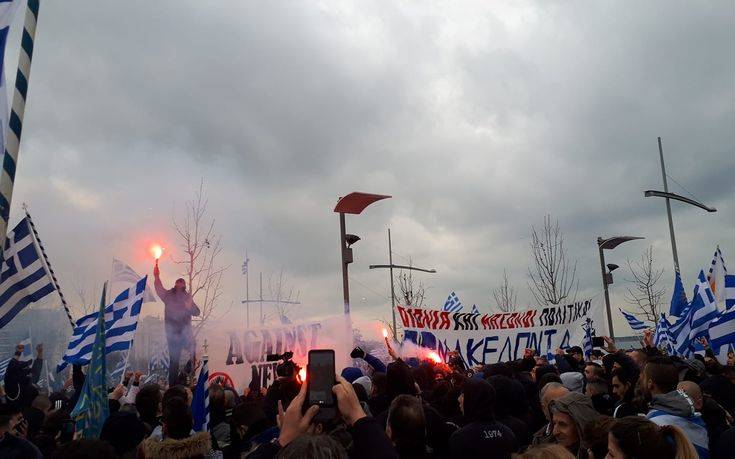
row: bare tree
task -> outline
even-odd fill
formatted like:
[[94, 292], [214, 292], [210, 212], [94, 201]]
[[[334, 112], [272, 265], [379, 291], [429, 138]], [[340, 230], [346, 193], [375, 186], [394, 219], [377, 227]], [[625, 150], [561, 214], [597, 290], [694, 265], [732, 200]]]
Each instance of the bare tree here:
[[100, 293], [95, 289], [90, 290], [80, 280], [78, 276], [72, 283], [72, 287], [78, 299], [78, 306], [73, 308], [79, 311], [79, 315], [77, 317], [85, 316], [99, 309]]
[[517, 293], [514, 287], [511, 285], [507, 275], [507, 272], [504, 268], [503, 280], [500, 286], [492, 290], [492, 293], [498, 308], [502, 312], [508, 312], [515, 311], [517, 307]]
[[646, 319], [655, 324], [659, 319], [659, 308], [663, 302], [665, 291], [665, 287], [657, 285], [664, 272], [664, 268], [658, 269], [654, 268], [653, 253], [653, 247], [652, 245], [641, 255], [640, 259], [634, 262], [627, 260], [627, 263], [632, 275], [632, 279], [625, 279], [632, 285], [627, 290], [626, 301], [632, 305], [636, 306]]
[[294, 292], [294, 287], [288, 285], [284, 269], [282, 268], [277, 276], [270, 275], [268, 279], [268, 285], [269, 299], [274, 301], [275, 314], [281, 323], [289, 323], [290, 319], [289, 315], [297, 304], [293, 304], [299, 301], [300, 291]]
[[[401, 269], [398, 274], [397, 281], [398, 292], [400, 296], [399, 299], [403, 306], [414, 308], [422, 308], [425, 300], [426, 290], [422, 282], [420, 281], [416, 282], [413, 277], [413, 270], [405, 270]], [[412, 260], [409, 258], [409, 267], [412, 267]]]
[[578, 281], [576, 277], [576, 270], [577, 262], [569, 260], [564, 244], [563, 234], [557, 221], [552, 221], [551, 215], [546, 214], [543, 226], [538, 232], [532, 225], [532, 230], [530, 247], [533, 260], [533, 266], [529, 268], [528, 273], [531, 280], [528, 286], [539, 305], [557, 305], [568, 299], [574, 299], [578, 290]]
[[179, 260], [172, 257], [173, 262], [182, 266], [188, 289], [201, 311], [199, 319], [193, 329], [196, 336], [209, 319], [212, 318], [222, 292], [222, 275], [227, 267], [218, 264], [218, 259], [222, 252], [221, 235], [217, 234], [214, 228], [215, 222], [214, 218], [209, 218], [207, 214], [208, 201], [204, 192], [204, 180], [202, 179], [193, 199], [185, 204], [185, 214], [182, 220], [177, 220], [176, 215], [172, 216], [172, 225], [178, 236], [183, 255]]

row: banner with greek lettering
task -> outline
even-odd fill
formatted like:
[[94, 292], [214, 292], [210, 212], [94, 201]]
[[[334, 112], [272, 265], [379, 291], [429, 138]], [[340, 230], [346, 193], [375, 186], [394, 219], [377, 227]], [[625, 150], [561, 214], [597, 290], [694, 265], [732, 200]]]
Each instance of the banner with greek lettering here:
[[404, 340], [435, 351], [446, 361], [448, 352], [457, 351], [468, 366], [482, 365], [521, 359], [526, 348], [534, 349], [539, 355], [553, 355], [556, 349], [580, 346], [585, 333], [583, 327], [588, 316], [592, 319], [592, 328], [597, 330], [597, 335], [607, 334], [601, 306], [593, 306], [592, 299], [564, 306], [558, 306], [496, 314], [453, 313], [446, 311], [397, 307], [404, 330]]
[[301, 367], [306, 367], [309, 349], [335, 349], [337, 369], [347, 365], [352, 344], [352, 331], [349, 316], [341, 315], [287, 324], [274, 325], [256, 329], [232, 329], [231, 325], [221, 324], [210, 332], [206, 333], [211, 350], [209, 364], [211, 373], [223, 372], [230, 376], [238, 388], [247, 387], [254, 378], [258, 387], [267, 387], [276, 379], [276, 368], [280, 361], [268, 362], [266, 358], [268, 354], [283, 354], [288, 351], [293, 352], [293, 361]]

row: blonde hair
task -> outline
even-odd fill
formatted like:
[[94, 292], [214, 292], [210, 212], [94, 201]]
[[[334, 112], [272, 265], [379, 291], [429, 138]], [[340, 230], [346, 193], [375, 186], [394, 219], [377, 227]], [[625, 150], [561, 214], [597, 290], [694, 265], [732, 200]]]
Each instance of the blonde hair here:
[[557, 444], [544, 444], [536, 446], [530, 448], [521, 454], [516, 454], [512, 456], [515, 459], [573, 459], [574, 455], [566, 448]]

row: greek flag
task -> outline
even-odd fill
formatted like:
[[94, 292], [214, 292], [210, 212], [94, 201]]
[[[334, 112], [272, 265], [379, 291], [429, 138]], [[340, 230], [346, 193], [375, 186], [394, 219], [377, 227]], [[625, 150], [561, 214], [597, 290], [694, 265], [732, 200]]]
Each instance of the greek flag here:
[[644, 330], [649, 328], [644, 322], [638, 319], [633, 315], [619, 308], [621, 313], [627, 321], [632, 330], [637, 331]]
[[[133, 286], [119, 294], [112, 303], [104, 308], [105, 330], [105, 353], [117, 351], [128, 350], [131, 346], [136, 331], [146, 285], [147, 276], [144, 276]], [[61, 371], [69, 364], [76, 364], [85, 365], [89, 363], [91, 357], [95, 336], [97, 332], [97, 312], [78, 319], [62, 361], [57, 367], [57, 372]]]
[[453, 312], [460, 312], [463, 308], [460, 301], [455, 292], [451, 292], [446, 301], [443, 307], [443, 311], [455, 313]]
[[726, 309], [730, 310], [729, 309], [735, 306], [735, 275], [725, 275], [725, 301]]
[[718, 360], [726, 362], [727, 352], [732, 344], [735, 344], [735, 309], [724, 311], [718, 317], [710, 323], [709, 334], [709, 342], [714, 354], [718, 357]]
[[209, 422], [209, 396], [208, 392], [209, 382], [208, 361], [205, 356], [202, 362], [202, 366], [199, 375], [193, 396], [192, 403], [192, 414], [194, 422], [193, 429], [197, 432], [207, 431]]
[[666, 318], [665, 314], [662, 313], [660, 318], [656, 326], [654, 337], [654, 347], [661, 349], [666, 349], [671, 351], [669, 343], [669, 323]]
[[706, 336], [706, 334], [711, 322], [718, 316], [718, 310], [715, 298], [703, 271], [700, 271], [698, 278], [698, 283], [695, 287], [690, 310], [691, 317], [690, 340], [694, 340], [702, 336]]
[[687, 309], [689, 304], [686, 295], [681, 278], [680, 273], [676, 270], [675, 277], [675, 283], [670, 306], [669, 314], [677, 317], [681, 316], [683, 312]]
[[18, 313], [31, 303], [35, 302], [46, 296], [55, 290], [51, 278], [36, 246], [27, 218], [23, 218], [7, 237], [3, 256], [2, 271], [0, 275], [0, 329], [7, 325]]
[[[127, 287], [135, 284], [141, 278], [130, 266], [118, 259], [114, 258], [113, 257], [111, 283], [119, 282]], [[155, 296], [152, 292], [150, 287], [146, 286], [145, 292], [143, 298], [143, 303], [155, 302], [157, 301]]]
[[249, 259], [246, 254], [246, 256], [245, 259], [242, 265], [242, 274], [245, 275], [248, 273], [248, 269]]
[[707, 280], [710, 286], [710, 288], [716, 300], [716, 303], [724, 306], [726, 294], [725, 280], [727, 275], [727, 271], [720, 248], [717, 245], [707, 276]]
[[586, 323], [584, 327], [585, 334], [582, 342], [582, 346], [585, 359], [589, 361], [593, 348], [593, 344], [592, 339], [593, 333], [591, 325], [591, 319], [587, 318]]

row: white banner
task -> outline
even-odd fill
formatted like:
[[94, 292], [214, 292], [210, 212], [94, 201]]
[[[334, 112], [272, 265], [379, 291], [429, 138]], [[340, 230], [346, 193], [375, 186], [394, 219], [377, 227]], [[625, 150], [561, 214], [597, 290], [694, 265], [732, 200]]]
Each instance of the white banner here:
[[603, 335], [606, 328], [603, 319], [602, 308], [593, 306], [592, 299], [564, 306], [550, 307], [496, 314], [451, 313], [443, 311], [397, 307], [404, 329], [404, 340], [435, 351], [446, 361], [448, 352], [458, 351], [467, 365], [472, 366], [504, 362], [522, 358], [526, 348], [534, 349], [541, 356], [552, 354], [559, 348], [581, 346], [587, 316], [592, 320], [592, 328], [598, 330], [598, 335]]
[[233, 330], [229, 332], [223, 331], [228, 329], [221, 326], [216, 329], [217, 333], [206, 333], [212, 348], [209, 361], [210, 375], [218, 371], [227, 373], [234, 381], [238, 390], [248, 386], [252, 378], [258, 378], [261, 387], [268, 387], [276, 377], [276, 366], [281, 362], [268, 362], [265, 357], [269, 354], [282, 354], [288, 351], [293, 352], [293, 361], [302, 367], [306, 367], [309, 349], [334, 349], [336, 356], [336, 366], [338, 370], [349, 364], [349, 353], [352, 348], [352, 329], [348, 316], [340, 315], [321, 319], [317, 319], [289, 324], [273, 325], [266, 328]]

